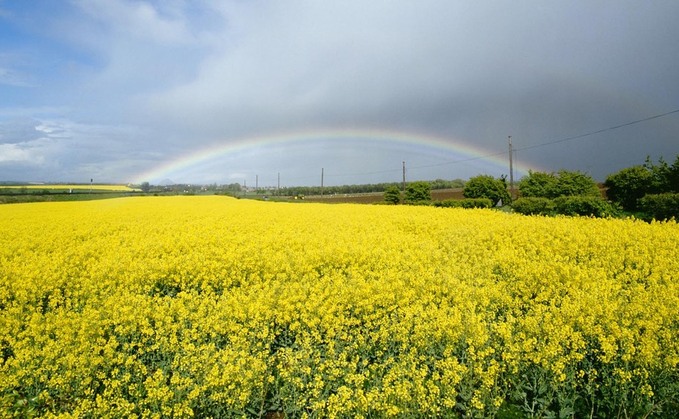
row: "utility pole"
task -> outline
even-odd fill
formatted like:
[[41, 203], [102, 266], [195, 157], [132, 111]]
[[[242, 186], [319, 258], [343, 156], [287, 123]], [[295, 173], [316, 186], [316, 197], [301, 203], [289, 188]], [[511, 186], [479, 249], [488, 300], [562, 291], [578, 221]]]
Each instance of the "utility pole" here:
[[403, 164], [402, 173], [403, 173], [402, 188], [403, 193], [405, 193], [406, 185], [406, 170], [405, 161], [403, 161], [402, 164]]
[[277, 195], [281, 196], [280, 195], [280, 172], [278, 172], [278, 178], [277, 191]]
[[322, 168], [321, 173], [321, 197], [323, 197], [324, 179], [324, 168]]
[[256, 175], [256, 182], [255, 191], [257, 191], [258, 187], [258, 175]]
[[509, 165], [510, 187], [510, 196], [513, 201], [514, 198], [514, 191], [513, 170], [513, 155], [512, 138], [511, 136], [512, 135], [508, 136], [509, 158]]

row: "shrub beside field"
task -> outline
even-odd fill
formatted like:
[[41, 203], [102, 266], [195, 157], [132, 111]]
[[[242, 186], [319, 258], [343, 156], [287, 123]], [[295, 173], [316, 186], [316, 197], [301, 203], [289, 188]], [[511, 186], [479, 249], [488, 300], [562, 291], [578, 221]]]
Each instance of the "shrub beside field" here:
[[490, 199], [486, 198], [466, 198], [461, 200], [455, 199], [451, 199], [440, 201], [434, 201], [432, 205], [436, 207], [451, 208], [465, 208], [469, 209], [474, 208], [493, 208], [493, 203]]
[[147, 197], [71, 203], [24, 204], [0, 207], [0, 400], [5, 416], [140, 416], [144, 417], [233, 416], [259, 417], [268, 412], [282, 412], [288, 417], [402, 417], [523, 415], [573, 417], [672, 417], [679, 408], [679, 227], [675, 222], [649, 224], [631, 220], [527, 217], [484, 209], [472, 210], [406, 206], [296, 205], [212, 197]]

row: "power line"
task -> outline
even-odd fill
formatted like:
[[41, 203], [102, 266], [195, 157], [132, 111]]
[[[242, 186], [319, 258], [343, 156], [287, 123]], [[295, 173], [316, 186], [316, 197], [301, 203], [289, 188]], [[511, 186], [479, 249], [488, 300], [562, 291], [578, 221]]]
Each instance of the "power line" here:
[[679, 113], [679, 109], [677, 109], [672, 111], [629, 122], [622, 124], [578, 135], [564, 138], [543, 143], [530, 146], [522, 147], [517, 150], [524, 150], [536, 148], [558, 143], [565, 142], [586, 137], [589, 136], [609, 131], [655, 119], [670, 115], [675, 113]]
[[469, 158], [453, 160], [440, 163], [431, 164], [427, 165], [413, 166], [412, 169], [416, 169], [434, 167], [447, 165], [467, 162], [484, 159], [490, 157], [498, 156], [507, 154], [505, 152], [496, 152], [498, 153], [487, 154]]
[[[520, 151], [532, 149], [570, 141], [629, 126], [674, 114], [679, 112], [679, 108], [671, 111], [628, 122], [621, 124], [577, 135], [519, 148], [513, 148], [514, 151]], [[468, 158], [452, 160], [439, 163], [415, 166], [410, 167], [411, 170], [443, 166], [474, 161], [507, 154], [504, 152], [497, 152]], [[325, 174], [326, 177], [338, 177], [363, 176], [379, 174], [400, 172], [402, 169], [389, 169], [376, 171], [351, 173]], [[292, 180], [309, 179], [312, 177], [306, 176], [299, 176], [290, 179]]]
[[[671, 111], [663, 113], [621, 124], [574, 136], [559, 139], [520, 148], [514, 148], [515, 151], [519, 150], [519, 151], [531, 149], [574, 140], [601, 133], [614, 130], [643, 122], [667, 116], [672, 114], [679, 113], [679, 108]], [[488, 154], [471, 158], [455, 160], [434, 164], [412, 167], [412, 169], [416, 169], [440, 166], [465, 162], [503, 155], [506, 153], [504, 152], [499, 152], [497, 153]]]
[[367, 172], [353, 173], [347, 173], [329, 174], [325, 176], [338, 177], [359, 176], [379, 174], [396, 172], [400, 172], [402, 170], [400, 169], [386, 169], [384, 170]]

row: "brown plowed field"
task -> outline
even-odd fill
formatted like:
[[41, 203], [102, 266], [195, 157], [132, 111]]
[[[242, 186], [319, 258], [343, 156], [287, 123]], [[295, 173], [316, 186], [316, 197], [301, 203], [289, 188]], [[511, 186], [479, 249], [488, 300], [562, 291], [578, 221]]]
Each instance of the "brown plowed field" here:
[[[318, 195], [305, 197], [305, 201], [335, 203], [356, 203], [371, 204], [381, 202], [384, 200], [383, 193], [379, 192], [374, 193], [352, 194], [344, 194], [326, 195], [322, 197]], [[454, 189], [439, 189], [431, 191], [432, 200], [439, 201], [450, 199], [464, 199], [463, 192], [463, 188], [456, 188]], [[603, 198], [607, 199], [606, 191], [607, 189], [601, 182], [598, 185]]]
[[[309, 196], [305, 197], [305, 201], [336, 203], [358, 203], [369, 204], [381, 202], [384, 200], [383, 193], [379, 192], [374, 193], [354, 194], [340, 194], [320, 196]], [[463, 188], [458, 188], [454, 189], [449, 189], [431, 190], [432, 200], [439, 201], [449, 199], [463, 199]]]

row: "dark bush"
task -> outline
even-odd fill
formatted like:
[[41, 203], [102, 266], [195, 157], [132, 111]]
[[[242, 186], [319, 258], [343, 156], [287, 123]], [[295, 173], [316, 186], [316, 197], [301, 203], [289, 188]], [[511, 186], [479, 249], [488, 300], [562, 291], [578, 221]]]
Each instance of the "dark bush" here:
[[446, 208], [450, 208], [461, 207], [460, 200], [453, 199], [447, 199], [449, 200], [434, 201], [432, 206]]
[[429, 182], [417, 181], [409, 184], [406, 188], [404, 199], [405, 203], [413, 205], [413, 204], [422, 205], [428, 205], [431, 200], [431, 186]]
[[557, 174], [557, 196], [585, 196], [602, 197], [595, 181], [590, 175], [577, 171], [560, 170]]
[[679, 193], [665, 193], [661, 194], [649, 194], [639, 200], [641, 210], [649, 216], [657, 220], [662, 220], [674, 218], [679, 220]]
[[384, 200], [386, 203], [393, 204], [399, 204], [401, 201], [401, 193], [400, 189], [396, 186], [390, 186], [385, 190], [384, 195]]
[[522, 197], [515, 201], [512, 205], [513, 210], [518, 213], [526, 215], [548, 215], [552, 214], [555, 208], [554, 202], [550, 199], [538, 197]]
[[501, 202], [505, 205], [511, 202], [511, 198], [507, 188], [506, 182], [504, 178], [496, 179], [492, 176], [488, 175], [481, 175], [470, 178], [469, 180], [465, 185], [463, 192], [464, 198], [486, 198], [491, 200], [494, 206]]
[[562, 170], [557, 173], [550, 173], [529, 171], [529, 174], [519, 181], [519, 189], [521, 196], [526, 197], [556, 198], [560, 196], [587, 195], [585, 196], [601, 196], [596, 183], [592, 177], [582, 172]]
[[557, 198], [553, 201], [555, 206], [555, 213], [574, 216], [575, 215], [583, 216], [606, 217], [617, 215], [617, 210], [609, 203], [598, 197], [590, 196], [566, 196]]
[[490, 199], [486, 198], [468, 198], [460, 200], [451, 199], [440, 201], [434, 201], [433, 204], [435, 207], [458, 208], [464, 208], [468, 209], [475, 208], [492, 208], [493, 203]]
[[466, 209], [475, 208], [493, 208], [493, 200], [486, 198], [467, 198], [459, 201], [462, 208], [468, 208]]
[[518, 183], [519, 190], [522, 197], [529, 197], [552, 198], [559, 196], [558, 189], [558, 179], [554, 173], [550, 173], [529, 171], [529, 174], [521, 179]]
[[605, 184], [608, 189], [607, 194], [608, 198], [620, 204], [625, 210], [632, 211], [637, 210], [639, 205], [638, 200], [648, 193], [651, 189], [653, 180], [653, 173], [644, 166], [639, 165], [620, 170], [619, 172], [609, 175], [606, 180]]

